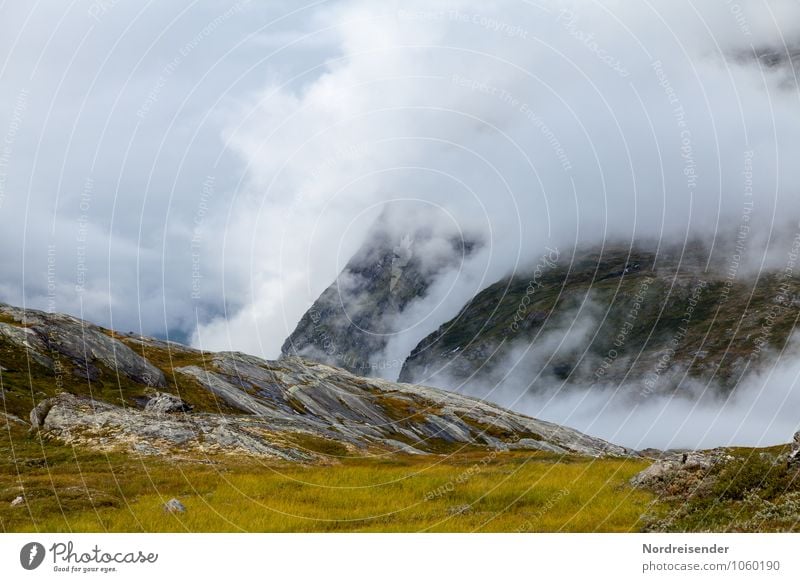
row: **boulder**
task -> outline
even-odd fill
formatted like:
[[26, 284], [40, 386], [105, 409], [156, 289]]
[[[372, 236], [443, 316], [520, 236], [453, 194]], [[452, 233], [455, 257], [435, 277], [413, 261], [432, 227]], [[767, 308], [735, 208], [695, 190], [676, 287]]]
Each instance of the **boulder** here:
[[165, 512], [172, 513], [186, 513], [186, 508], [183, 503], [178, 500], [174, 498], [164, 504], [163, 508]]
[[32, 429], [37, 429], [43, 427], [45, 419], [56, 401], [56, 398], [49, 398], [42, 401], [32, 409], [29, 416]]
[[192, 411], [192, 407], [177, 396], [171, 394], [159, 392], [152, 396], [145, 405], [144, 411], [157, 414], [172, 414]]

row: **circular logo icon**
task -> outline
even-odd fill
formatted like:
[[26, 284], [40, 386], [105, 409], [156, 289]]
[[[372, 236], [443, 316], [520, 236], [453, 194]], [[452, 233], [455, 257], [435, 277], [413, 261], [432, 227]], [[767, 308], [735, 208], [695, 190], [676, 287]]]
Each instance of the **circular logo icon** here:
[[23, 568], [27, 570], [33, 570], [39, 567], [42, 563], [46, 554], [44, 546], [37, 542], [31, 542], [24, 545], [20, 552], [20, 562]]

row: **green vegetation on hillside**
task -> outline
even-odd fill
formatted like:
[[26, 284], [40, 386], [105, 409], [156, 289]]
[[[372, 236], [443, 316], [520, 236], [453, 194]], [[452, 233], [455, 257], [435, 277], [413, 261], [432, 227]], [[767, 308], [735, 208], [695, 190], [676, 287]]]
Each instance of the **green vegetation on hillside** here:
[[[0, 518], [0, 531], [149, 531], [438, 531], [567, 532], [620, 531], [794, 531], [800, 529], [800, 481], [797, 470], [786, 467], [787, 448], [731, 450], [729, 458], [691, 487], [665, 493], [633, 487], [629, 480], [653, 462], [643, 458], [594, 458], [526, 450], [500, 451], [474, 443], [427, 442], [428, 455], [411, 455], [368, 449], [359, 457], [339, 441], [285, 428], [281, 436], [286, 442], [323, 456], [313, 463], [270, 460], [214, 450], [211, 457], [181, 449], [176, 456], [145, 456], [138, 453], [105, 452], [67, 445], [48, 432], [36, 433], [8, 414], [26, 419], [34, 405], [63, 391], [114, 404], [139, 408], [154, 390], [94, 360], [94, 377], [87, 379], [72, 361], [54, 350], [40, 353], [26, 350], [17, 340], [0, 335]], [[103, 331], [117, 338], [164, 372], [167, 386], [156, 389], [178, 395], [201, 412], [236, 413], [190, 377], [175, 370], [186, 365], [214, 369], [213, 356], [190, 349]], [[425, 415], [440, 412], [436, 406], [428, 407], [399, 391], [375, 391], [374, 397], [391, 420], [426, 422]], [[535, 431], [510, 432], [467, 416], [461, 419], [471, 428], [505, 442], [544, 439]], [[176, 497], [189, 508], [185, 514], [164, 513], [163, 502]], [[698, 300], [694, 312], [698, 321], [708, 320], [713, 304]], [[668, 305], [659, 324], [669, 333], [674, 306]], [[776, 289], [766, 284], [755, 296], [765, 301]], [[413, 446], [419, 444], [406, 433], [389, 436]], [[599, 288], [620, 284], [606, 277]], [[367, 384], [365, 378], [347, 378], [347, 382]], [[753, 321], [762, 323], [765, 313], [756, 313]], [[253, 388], [240, 377], [242, 391]], [[637, 285], [643, 274], [628, 277]], [[313, 385], [313, 375], [301, 380]], [[296, 412], [305, 412], [298, 400]], [[548, 300], [561, 301], [557, 293]]]
[[[779, 352], [787, 345], [800, 317], [800, 282], [773, 271], [756, 276], [743, 273], [731, 280], [724, 273], [707, 268], [707, 258], [698, 245], [682, 256], [674, 252], [668, 255], [637, 249], [606, 248], [601, 255], [596, 252], [568, 256], [564, 253], [556, 265], [533, 273], [520, 273], [493, 284], [474, 297], [457, 316], [420, 342], [405, 362], [400, 380], [436, 383], [435, 370], [446, 369], [447, 385], [469, 380], [476, 385], [497, 380], [506, 370], [493, 370], [515, 346], [536, 344], [552, 333], [558, 340], [558, 353], [551, 347], [537, 357], [549, 363], [538, 380], [544, 390], [564, 380], [578, 384], [657, 381], [675, 384], [683, 377], [705, 379], [728, 390], [734, 387], [750, 363], [770, 361], [770, 351]], [[589, 328], [576, 347], [559, 341], [582, 327]]]
[[717, 466], [700, 480], [689, 487], [680, 488], [661, 498], [662, 502], [654, 512], [646, 518], [648, 531], [672, 531], [775, 532], [800, 531], [800, 470], [796, 467], [787, 467], [786, 456], [790, 449], [789, 445], [760, 449], [743, 448], [729, 449], [725, 452], [733, 458]]
[[[54, 351], [47, 354], [54, 363], [53, 369], [44, 366], [22, 348], [0, 336], [0, 363], [4, 368], [0, 377], [2, 384], [0, 410], [27, 419], [31, 409], [42, 400], [62, 392], [92, 397], [99, 400], [122, 406], [138, 406], [153, 390], [98, 362], [92, 364], [100, 370], [99, 378], [90, 380], [80, 375], [81, 370], [69, 359]], [[122, 341], [163, 371], [168, 385], [158, 390], [178, 395], [197, 411], [237, 413], [191, 378], [173, 371], [183, 366], [195, 365], [205, 368], [207, 364], [205, 355], [199, 351], [152, 346], [130, 337], [107, 331], [108, 335]]]

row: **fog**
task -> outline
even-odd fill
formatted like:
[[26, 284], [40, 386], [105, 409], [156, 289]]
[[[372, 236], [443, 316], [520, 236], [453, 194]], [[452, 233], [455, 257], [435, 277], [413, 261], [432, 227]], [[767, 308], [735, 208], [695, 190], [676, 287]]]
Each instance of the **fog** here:
[[[567, 310], [548, 323], [550, 330], [539, 335], [534, 343], [516, 342], [509, 346], [496, 346], [493, 357], [487, 358], [473, 376], [465, 380], [450, 377], [446, 365], [427, 378], [427, 383], [491, 401], [528, 415], [575, 428], [589, 434], [635, 449], [710, 448], [720, 446], [768, 446], [787, 442], [800, 427], [796, 412], [800, 399], [800, 335], [792, 337], [781, 353], [773, 352], [749, 361], [734, 386], [722, 386], [713, 376], [704, 381], [691, 377], [680, 363], [670, 367], [650, 385], [637, 371], [637, 366], [647, 365], [630, 358], [620, 358], [613, 366], [626, 378], [613, 383], [595, 373], [601, 363], [586, 355], [585, 348], [591, 341], [603, 309], [587, 297], [579, 311]], [[564, 356], [574, 356], [583, 361], [565, 378], [554, 375], [552, 364]], [[628, 378], [625, 370], [633, 371]]]
[[[330, 26], [338, 51], [316, 69], [302, 72], [304, 83], [289, 86], [279, 77], [248, 97], [224, 136], [248, 167], [243, 194], [224, 227], [228, 266], [250, 283], [247, 291], [228, 289], [244, 307], [200, 327], [194, 341], [212, 349], [233, 347], [274, 357], [284, 337], [364, 241], [376, 216], [385, 206], [402, 202], [420, 225], [468, 233], [486, 243], [457, 269], [442, 275], [426, 296], [404, 311], [406, 334], [394, 335], [384, 357], [401, 360], [418, 341], [453, 316], [475, 293], [505, 275], [528, 267], [547, 245], [563, 248], [645, 235], [673, 243], [703, 235], [712, 245], [730, 244], [745, 211], [752, 229], [749, 257], [759, 266], [774, 230], [795, 228], [800, 209], [797, 172], [788, 161], [798, 154], [798, 95], [795, 71], [784, 63], [768, 67], [753, 52], [782, 51], [798, 37], [798, 7], [793, 3], [699, 6], [681, 2], [637, 7], [581, 3], [484, 3], [463, 1], [376, 6], [373, 2], [349, 2], [325, 7], [318, 23]], [[401, 227], [413, 236], [414, 224]]]
[[[364, 242], [379, 215], [392, 206], [396, 235], [411, 237], [425, 229], [482, 243], [476, 251], [439, 276], [426, 294], [403, 311], [403, 333], [394, 334], [383, 357], [400, 361], [425, 336], [455, 315], [473, 295], [504, 276], [529, 268], [548, 247], [564, 249], [646, 237], [674, 245], [701, 236], [712, 247], [734, 245], [738, 226], [745, 220], [751, 230], [745, 254], [750, 274], [780, 265], [786, 249], [774, 244], [776, 235], [792, 238], [800, 220], [800, 90], [790, 56], [800, 47], [800, 5], [792, 0], [698, 3], [674, 0], [645, 3], [507, 0], [489, 3], [474, 0], [385, 2], [346, 0], [312, 4], [239, 2], [231, 7], [204, 1], [186, 8], [97, 3], [76, 7], [56, 2], [3, 8], [0, 128], [6, 144], [0, 164], [0, 301], [77, 314], [106, 325], [185, 340], [208, 349], [236, 349], [273, 359], [301, 317]], [[502, 402], [628, 444], [672, 445], [670, 426], [689, 417], [682, 438], [697, 443], [773, 440], [789, 419], [762, 424], [779, 402], [791, 402], [793, 363], [749, 376], [729, 413], [696, 400], [650, 399], [634, 407], [597, 390], [533, 402]], [[417, 256], [440, 265], [441, 247]]]

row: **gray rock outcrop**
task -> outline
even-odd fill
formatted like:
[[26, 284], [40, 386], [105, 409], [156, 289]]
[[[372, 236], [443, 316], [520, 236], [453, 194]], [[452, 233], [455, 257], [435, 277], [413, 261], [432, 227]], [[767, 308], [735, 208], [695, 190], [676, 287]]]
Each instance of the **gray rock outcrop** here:
[[337, 278], [314, 302], [282, 347], [283, 355], [297, 355], [342, 368], [364, 376], [382, 376], [387, 369], [397, 378], [403, 362], [386, 356], [383, 352], [392, 336], [408, 325], [400, 315], [415, 301], [424, 297], [436, 278], [450, 269], [454, 269], [479, 246], [476, 242], [464, 240], [457, 236], [445, 235], [432, 228], [419, 225], [411, 231], [399, 233], [392, 226], [392, 217], [385, 213], [378, 220], [362, 247], [349, 261]]
[[194, 413], [177, 415], [168, 411], [185, 412], [185, 402], [170, 394], [158, 394], [141, 409], [122, 407], [65, 393], [39, 403], [30, 416], [32, 423], [46, 433], [69, 443], [104, 450], [122, 449], [139, 454], [177, 455], [188, 454], [243, 454], [294, 461], [309, 462], [326, 457], [324, 443], [336, 444], [346, 455], [375, 450], [421, 454], [439, 452], [442, 447], [480, 446], [596, 456], [633, 454], [625, 449], [561, 426], [520, 415], [479, 400], [430, 388], [359, 377], [343, 370], [291, 357], [272, 362], [237, 353], [215, 354], [207, 371], [195, 366], [177, 369], [238, 410], [239, 414]]
[[177, 396], [171, 394], [158, 392], [145, 403], [144, 411], [157, 414], [173, 414], [192, 411], [192, 407]]
[[[322, 461], [336, 457], [384, 452], [411, 454], [441, 454], [472, 446], [504, 451], [509, 449], [594, 456], [634, 454], [628, 450], [568, 428], [522, 415], [472, 397], [428, 387], [364, 377], [335, 367], [288, 355], [274, 362], [235, 352], [205, 353], [160, 340], [118, 334], [68, 316], [0, 306], [4, 322], [0, 343], [19, 372], [30, 361], [22, 350], [63, 367], [50, 382], [54, 369], [45, 372], [33, 365], [25, 374], [40, 374], [48, 382], [38, 382], [38, 399], [29, 414], [31, 428], [44, 437], [103, 451], [119, 450], [141, 455], [194, 456], [236, 454], [303, 462]], [[172, 363], [169, 389], [163, 371], [134, 350], [141, 346], [142, 354]], [[67, 365], [75, 367], [72, 377], [59, 381]], [[21, 392], [15, 396], [15, 411], [20, 411]], [[95, 375], [105, 376], [97, 385], [90, 380]], [[117, 382], [124, 375], [128, 381]]]
[[730, 461], [733, 457], [721, 449], [710, 451], [692, 451], [673, 454], [656, 461], [650, 466], [633, 477], [630, 482], [634, 487], [647, 489], [666, 496], [683, 495], [703, 485], [709, 477], [716, 465]]
[[788, 461], [788, 465], [791, 467], [800, 468], [800, 430], [793, 435], [792, 449], [789, 454]]
[[37, 429], [42, 427], [47, 416], [55, 401], [54, 399], [46, 399], [35, 406], [30, 413], [30, 421], [32, 429]]
[[160, 387], [166, 386], [166, 380], [162, 371], [122, 342], [98, 327], [67, 315], [33, 310], [25, 310], [6, 305], [0, 305], [0, 314], [15, 319], [20, 325], [0, 323], [0, 336], [26, 350], [37, 363], [52, 370], [58, 366], [90, 380], [98, 379], [104, 368], [147, 386]]

